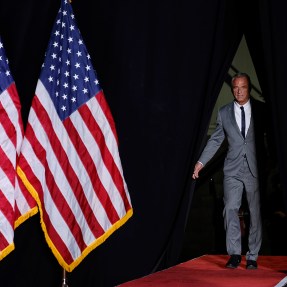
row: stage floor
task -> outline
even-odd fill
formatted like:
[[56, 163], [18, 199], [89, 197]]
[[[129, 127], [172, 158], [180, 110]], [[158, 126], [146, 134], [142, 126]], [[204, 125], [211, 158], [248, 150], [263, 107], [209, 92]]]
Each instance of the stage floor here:
[[258, 270], [246, 270], [245, 266], [246, 262], [244, 257], [240, 265], [237, 269], [228, 269], [224, 267], [229, 257], [225, 255], [205, 255], [161, 271], [152, 274], [136, 280], [130, 281], [120, 285], [122, 287], [141, 287], [146, 286], [161, 287], [180, 287], [184, 286], [201, 287], [208, 287], [212, 286], [217, 287], [282, 287], [287, 283], [287, 256], [259, 256], [258, 261]]

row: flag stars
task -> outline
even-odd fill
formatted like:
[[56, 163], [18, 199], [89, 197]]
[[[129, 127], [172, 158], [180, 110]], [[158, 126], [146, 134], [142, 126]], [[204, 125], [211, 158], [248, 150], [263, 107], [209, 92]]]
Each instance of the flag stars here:
[[5, 72], [6, 76], [10, 76], [10, 71], [6, 70], [8, 71]]
[[[99, 82], [96, 77], [91, 61], [91, 56], [87, 52], [77, 26], [70, 14], [68, 7], [60, 10], [57, 21], [58, 26], [53, 33], [48, 52], [46, 54], [45, 67], [41, 76], [42, 82], [50, 85], [46, 87], [51, 89], [52, 98], [60, 116], [64, 118], [74, 111], [78, 106], [87, 101], [99, 90]], [[69, 5], [69, 0], [67, 0], [67, 5]], [[4, 71], [2, 71], [2, 76], [4, 75]]]

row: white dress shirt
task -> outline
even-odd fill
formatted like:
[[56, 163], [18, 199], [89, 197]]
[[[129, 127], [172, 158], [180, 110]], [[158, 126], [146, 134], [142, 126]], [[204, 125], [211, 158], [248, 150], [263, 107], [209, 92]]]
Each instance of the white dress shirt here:
[[[248, 102], [243, 105], [245, 113], [245, 136], [246, 136], [250, 125], [251, 115], [251, 107], [250, 100], [248, 100]], [[234, 102], [234, 106], [235, 118], [238, 126], [241, 131], [241, 108], [240, 110], [241, 105], [239, 105], [235, 100]]]

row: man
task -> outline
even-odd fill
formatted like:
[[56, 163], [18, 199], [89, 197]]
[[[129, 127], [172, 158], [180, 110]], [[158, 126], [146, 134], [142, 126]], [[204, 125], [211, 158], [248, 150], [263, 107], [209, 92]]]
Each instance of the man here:
[[258, 163], [257, 158], [259, 158], [257, 152], [263, 149], [257, 145], [259, 142], [259, 137], [262, 144], [264, 135], [260, 121], [263, 120], [260, 116], [263, 111], [262, 103], [250, 98], [251, 85], [249, 76], [245, 73], [238, 73], [231, 79], [231, 87], [234, 101], [222, 107], [218, 112], [216, 129], [210, 138], [207, 144], [194, 168], [193, 179], [198, 179], [200, 171], [214, 155], [226, 137], [228, 144], [228, 149], [224, 164], [224, 180], [223, 184], [224, 192], [224, 209], [223, 213], [226, 232], [226, 249], [230, 257], [226, 265], [227, 268], [237, 268], [241, 261], [241, 235], [240, 222], [238, 214], [241, 203], [243, 191], [245, 190], [249, 208], [250, 219], [250, 223], [248, 243], [249, 250], [246, 255], [246, 269], [257, 269], [257, 261], [262, 239], [262, 232], [260, 210], [259, 179]]

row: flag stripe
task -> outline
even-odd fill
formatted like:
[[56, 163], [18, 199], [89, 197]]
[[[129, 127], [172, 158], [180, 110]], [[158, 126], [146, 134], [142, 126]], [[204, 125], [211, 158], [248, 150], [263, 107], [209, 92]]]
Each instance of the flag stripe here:
[[[21, 113], [21, 105], [14, 81], [11, 74], [1, 38], [0, 41], [0, 261], [14, 249], [14, 228], [16, 227], [30, 216], [37, 212], [36, 202], [28, 192], [26, 188], [22, 189], [19, 188], [16, 170], [17, 158], [19, 154], [23, 138], [23, 127]], [[30, 197], [29, 204], [24, 199]], [[21, 209], [17, 208], [21, 205]]]
[[[3, 252], [4, 249], [5, 251], [5, 247], [6, 249], [8, 245], [9, 247], [9, 241], [7, 241], [7, 240], [2, 232], [0, 232], [0, 251], [1, 249], [0, 255], [2, 251]], [[1, 210], [0, 213], [0, 220], [2, 220]]]
[[64, 125], [75, 147], [80, 150], [79, 157], [83, 153], [85, 158], [85, 162], [81, 160], [83, 165], [87, 171], [87, 173], [89, 176], [90, 180], [93, 184], [92, 188], [94, 193], [95, 192], [99, 201], [105, 206], [105, 214], [109, 219], [110, 223], [113, 223], [120, 219], [113, 205], [105, 188], [100, 180], [98, 172], [99, 167], [100, 166], [96, 167], [94, 162], [90, 155], [90, 154], [86, 147], [83, 143], [80, 137], [76, 137], [77, 131], [75, 127], [70, 119], [65, 119]]
[[[13, 143], [16, 148], [16, 152], [19, 152], [23, 137], [23, 126], [20, 112], [21, 106], [16, 88], [15, 83], [11, 83], [6, 89], [0, 96], [0, 103], [2, 108], [4, 109], [0, 109], [1, 124], [5, 127], [6, 132], [10, 139]], [[13, 129], [9, 128], [8, 122], [11, 125], [9, 126], [14, 128]], [[16, 133], [13, 137], [13, 131], [16, 131]], [[4, 117], [5, 112], [5, 120], [1, 118]]]
[[[43, 198], [43, 194], [41, 184], [37, 177], [37, 173], [36, 175], [31, 168], [31, 166], [25, 157], [21, 154], [21, 166], [19, 174], [22, 179], [27, 179], [23, 181], [31, 187], [29, 190], [36, 200], [39, 206], [41, 213], [42, 219], [41, 223], [43, 228], [45, 231], [45, 235], [49, 245], [53, 245], [53, 247], [55, 243], [58, 247], [53, 250], [58, 249], [61, 255], [57, 255], [63, 257], [70, 263], [76, 258], [76, 255], [72, 256], [70, 251], [66, 244], [67, 238], [72, 238], [72, 235], [65, 235], [65, 230], [61, 231], [54, 228], [54, 223], [50, 219], [54, 218], [49, 214], [49, 210], [55, 212], [54, 206], [51, 205], [48, 211], [43, 204], [45, 201]], [[61, 216], [59, 216], [53, 220], [57, 223], [62, 222]], [[24, 177], [21, 171], [21, 167], [26, 173]], [[76, 242], [73, 246], [72, 252], [76, 246], [78, 246]], [[30, 156], [34, 153], [30, 151]], [[69, 232], [69, 230], [66, 231]]]
[[[16, 195], [17, 195], [16, 198], [18, 197], [20, 199], [16, 201], [17, 205], [17, 209], [18, 207], [19, 209], [20, 214], [25, 215], [28, 209], [33, 209], [31, 208], [35, 207], [35, 201], [33, 197], [27, 192], [17, 192]], [[25, 190], [26, 188], [21, 179], [17, 176], [16, 184], [18, 184], [18, 190]]]
[[111, 112], [104, 95], [103, 91], [102, 90], [97, 94], [97, 98], [96, 96], [99, 105], [101, 108], [106, 119], [109, 124], [110, 129], [111, 127], [112, 134], [113, 134], [116, 141], [117, 146], [118, 144], [118, 139], [115, 124], [114, 120], [112, 116]]
[[[13, 210], [13, 206], [11, 204], [10, 200], [8, 200], [8, 199], [1, 189], [0, 190], [0, 209], [2, 212], [2, 217], [0, 222], [2, 223], [8, 221], [12, 229], [13, 229], [14, 225], [14, 213], [11, 213], [11, 210]], [[13, 194], [12, 195], [13, 197]]]
[[[4, 188], [6, 184], [7, 186], [7, 179], [8, 179], [13, 187], [15, 184], [15, 168], [14, 170], [15, 163], [13, 164], [11, 163], [10, 158], [8, 158], [6, 151], [3, 150], [1, 146], [0, 148], [0, 153], [1, 165], [1, 169], [4, 173], [5, 174], [0, 176], [2, 177], [0, 178], [3, 183], [5, 183]], [[0, 129], [1, 130], [1, 127]], [[0, 132], [1, 134], [1, 131]]]
[[[72, 135], [77, 133], [77, 129], [72, 125], [70, 121], [66, 120], [64, 124], [66, 127], [66, 129], [69, 133], [71, 139], [74, 139], [74, 146], [78, 145], [78, 149], [81, 151], [85, 150], [85, 160], [83, 163], [88, 171], [91, 177], [92, 175], [92, 180], [95, 184], [94, 189], [100, 201], [105, 207], [106, 213], [111, 223], [114, 223], [119, 220], [119, 217], [109, 196], [109, 195], [103, 185], [102, 180], [100, 180], [99, 174], [101, 174], [103, 170], [107, 166], [104, 166], [102, 160], [104, 160], [103, 153], [107, 153], [109, 152], [106, 148], [104, 142], [97, 139], [95, 143], [94, 149], [98, 151], [97, 155], [99, 158], [97, 167], [96, 168], [95, 163], [82, 141], [75, 142], [76, 137]], [[86, 123], [85, 132], [87, 132], [87, 128], [89, 129], [93, 129], [96, 134], [102, 137], [101, 131], [94, 120], [94, 119], [88, 111], [86, 105], [85, 105], [78, 109], [78, 111], [81, 115], [84, 122], [87, 121]], [[104, 176], [110, 178], [110, 174], [104, 171]], [[100, 169], [99, 173], [98, 173], [97, 169]], [[81, 139], [78, 136], [77, 139]], [[100, 159], [100, 155], [102, 158]]]
[[[122, 177], [123, 171], [121, 166], [120, 159], [118, 149], [117, 138], [113, 136], [112, 127], [106, 124], [108, 119], [102, 109], [108, 111], [107, 104], [108, 103], [104, 104], [104, 94], [101, 92], [99, 92], [96, 97], [97, 103], [101, 103], [100, 105], [101, 109], [96, 109], [95, 106], [97, 106], [93, 99], [88, 102], [87, 105], [89, 107], [90, 111], [95, 119], [95, 126], [91, 125], [94, 123], [87, 125], [87, 126], [100, 147], [102, 158], [109, 172], [112, 176], [116, 186], [117, 190], [115, 194], [119, 193], [122, 199], [118, 198], [114, 204], [120, 203], [124, 202], [124, 210], [122, 204], [118, 210], [122, 210], [124, 213], [131, 208], [130, 200], [129, 195], [126, 191], [127, 189], [123, 176]], [[86, 115], [82, 113], [82, 117], [87, 120], [85, 121], [88, 123]], [[95, 132], [99, 129], [100, 133]], [[122, 215], [119, 211], [117, 212]]]
[[[130, 206], [125, 195], [123, 180], [118, 168], [110, 152], [106, 143], [106, 139], [101, 129], [96, 121], [90, 121], [89, 119], [92, 117], [90, 109], [89, 110], [87, 105], [79, 109], [79, 112], [86, 123], [87, 127], [89, 130], [98, 147], [98, 156], [101, 156], [101, 161], [99, 165], [103, 164], [107, 171], [105, 174], [105, 178], [100, 179], [104, 182], [106, 177], [109, 177], [106, 184], [106, 190], [110, 190], [110, 194], [117, 197], [113, 201], [112, 206], [116, 207], [120, 204], [118, 211], [119, 216], [122, 209], [124, 213], [130, 208]], [[105, 209], [109, 210], [109, 205], [107, 204]], [[115, 218], [116, 219], [112, 221], [113, 223], [119, 219]], [[122, 195], [122, 198], [121, 198], [117, 195]], [[124, 205], [122, 203], [124, 199]]]
[[18, 175], [17, 176], [15, 184], [15, 204], [14, 208], [15, 220], [14, 228], [16, 228], [30, 217], [38, 212], [38, 208], [36, 204], [35, 200], [27, 190], [21, 179], [20, 179]]
[[[67, 181], [70, 186], [71, 191], [75, 194], [75, 200], [82, 199], [80, 204], [82, 208], [85, 207], [86, 211], [84, 214], [86, 217], [87, 223], [91, 225], [90, 228], [94, 230], [96, 237], [103, 233], [103, 229], [97, 222], [96, 218], [90, 218], [93, 212], [88, 201], [87, 201], [86, 197], [82, 196], [84, 192], [82, 188], [83, 184], [81, 184], [77, 175], [75, 172], [76, 167], [73, 168], [70, 163], [71, 163], [72, 157], [78, 156], [76, 152], [70, 152], [69, 157], [66, 153], [65, 149], [63, 149], [62, 144], [69, 139], [69, 136], [65, 136], [65, 139], [58, 140], [58, 135], [54, 132], [59, 129], [59, 125], [63, 125], [61, 121], [57, 122], [58, 127], [54, 127], [48, 115], [53, 115], [53, 112], [50, 108], [49, 112], [46, 112], [49, 106], [45, 101], [47, 101], [48, 97], [39, 96], [46, 107], [46, 110], [39, 101], [39, 97], [35, 97], [35, 106], [37, 106], [36, 115], [37, 118], [42, 121], [41, 125], [45, 132], [50, 135], [50, 143], [54, 153], [57, 158], [58, 163], [62, 168], [64, 172], [63, 176], [67, 177]], [[64, 167], [63, 163], [67, 163]], [[63, 177], [61, 177], [61, 181], [63, 181]], [[63, 209], [61, 213], [65, 213]], [[69, 142], [68, 144], [70, 147], [71, 145]], [[90, 214], [88, 218], [86, 215]], [[74, 189], [75, 186], [78, 189]]]
[[[17, 138], [15, 132], [15, 130], [11, 129], [11, 126], [13, 126], [13, 124], [8, 115], [7, 111], [3, 105], [1, 101], [0, 103], [0, 109], [1, 125], [5, 131], [7, 137], [13, 144], [14, 150], [16, 147], [16, 142]], [[9, 104], [11, 104], [10, 102]]]
[[[51, 199], [49, 198], [53, 204], [53, 207], [57, 207], [61, 212], [68, 226], [72, 227], [71, 232], [78, 235], [76, 236], [77, 243], [80, 247], [85, 248], [86, 246], [83, 240], [80, 236], [81, 234], [81, 230], [77, 222], [75, 215], [72, 211], [70, 207], [58, 186], [54, 176], [51, 172], [49, 167], [49, 163], [46, 157], [41, 156], [46, 153], [44, 149], [31, 129], [31, 134], [27, 135], [27, 139], [34, 142], [33, 143], [35, 155], [39, 160], [41, 164], [45, 170], [45, 177], [47, 185], [44, 187], [44, 190], [49, 188], [47, 186], [53, 186], [53, 190], [47, 190], [44, 195], [42, 190], [41, 194], [42, 198], [40, 199], [45, 201], [45, 196], [51, 196]], [[41, 113], [41, 112], [45, 113], [45, 110], [41, 110], [39, 106], [37, 111]], [[49, 134], [54, 138], [57, 137], [53, 134]], [[44, 120], [43, 113], [42, 115], [41, 115]], [[53, 210], [50, 211], [53, 213]], [[64, 153], [64, 151], [61, 152]], [[59, 218], [56, 219], [59, 220]]]

